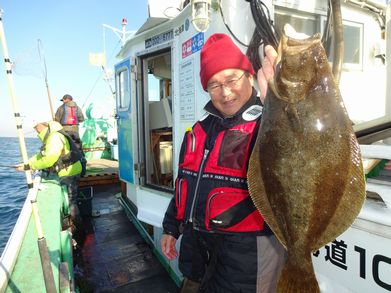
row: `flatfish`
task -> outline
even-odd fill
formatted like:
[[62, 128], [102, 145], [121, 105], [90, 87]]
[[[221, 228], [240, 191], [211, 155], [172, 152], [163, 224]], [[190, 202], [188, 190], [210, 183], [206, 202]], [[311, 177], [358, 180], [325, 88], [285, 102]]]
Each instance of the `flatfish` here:
[[250, 194], [255, 204], [276, 236], [287, 250], [287, 260], [279, 278], [277, 292], [319, 292], [319, 288], [315, 275], [310, 254], [335, 239], [353, 223], [363, 204], [365, 197], [365, 181], [359, 146], [339, 91], [331, 71], [319, 34], [303, 40], [294, 39], [283, 35], [279, 44], [275, 78], [269, 81], [270, 89], [265, 101], [261, 124], [254, 149], [250, 159], [248, 178]]

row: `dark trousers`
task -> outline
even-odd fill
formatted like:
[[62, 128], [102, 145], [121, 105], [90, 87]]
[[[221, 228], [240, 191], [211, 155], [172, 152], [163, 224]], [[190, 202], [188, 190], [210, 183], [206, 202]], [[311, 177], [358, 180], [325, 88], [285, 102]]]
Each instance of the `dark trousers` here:
[[[203, 293], [247, 292], [250, 293], [275, 293], [277, 281], [285, 262], [286, 256], [285, 250], [274, 235], [260, 236], [241, 234], [227, 234], [207, 233], [194, 230], [190, 226], [185, 228], [182, 236], [179, 259], [179, 267], [185, 278], [198, 283], [185, 281], [181, 293], [188, 293], [192, 292]], [[200, 289], [196, 286], [200, 283]]]
[[207, 256], [205, 250], [201, 248], [198, 242], [197, 236], [192, 228], [192, 224], [187, 224], [184, 228], [180, 245], [179, 264], [179, 268], [185, 278], [200, 283], [205, 273], [206, 268], [207, 264], [206, 262]]
[[[201, 287], [198, 292], [205, 292], [209, 293], [214, 292], [245, 292], [252, 293], [256, 292], [257, 280], [257, 236], [253, 235], [208, 233], [195, 230], [186, 226], [182, 236], [179, 259], [179, 267], [185, 278], [195, 281], [201, 282]], [[263, 238], [268, 236], [259, 236]]]
[[80, 175], [78, 174], [79, 175], [59, 177], [60, 185], [62, 186], [66, 186], [66, 187], [68, 194], [68, 195], [70, 214], [72, 222], [76, 224], [79, 221], [80, 215], [77, 203], [78, 192], [78, 188], [80, 179]]
[[246, 292], [251, 293], [256, 292], [257, 276], [257, 236], [253, 235], [231, 234], [224, 235], [199, 232], [200, 236], [200, 244], [207, 252], [207, 258], [208, 266], [201, 284], [200, 292], [206, 292], [210, 293], [215, 292]]

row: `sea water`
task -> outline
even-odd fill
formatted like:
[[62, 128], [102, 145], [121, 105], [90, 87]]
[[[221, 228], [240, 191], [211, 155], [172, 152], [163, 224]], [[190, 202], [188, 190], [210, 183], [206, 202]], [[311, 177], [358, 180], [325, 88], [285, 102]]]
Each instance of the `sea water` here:
[[[18, 138], [14, 137], [0, 137], [0, 255], [1, 255], [19, 215], [27, 196], [28, 190], [26, 178], [24, 172], [20, 172], [11, 167], [16, 164], [22, 162]], [[34, 154], [39, 151], [42, 142], [37, 138], [25, 138], [25, 142], [29, 158]]]

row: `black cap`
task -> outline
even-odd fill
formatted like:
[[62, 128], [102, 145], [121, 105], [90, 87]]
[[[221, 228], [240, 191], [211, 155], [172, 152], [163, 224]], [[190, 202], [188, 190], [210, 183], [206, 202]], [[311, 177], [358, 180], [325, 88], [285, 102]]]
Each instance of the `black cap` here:
[[59, 100], [61, 101], [65, 101], [63, 100], [65, 99], [73, 100], [73, 97], [71, 95], [67, 94], [66, 94], [62, 97], [63, 98]]

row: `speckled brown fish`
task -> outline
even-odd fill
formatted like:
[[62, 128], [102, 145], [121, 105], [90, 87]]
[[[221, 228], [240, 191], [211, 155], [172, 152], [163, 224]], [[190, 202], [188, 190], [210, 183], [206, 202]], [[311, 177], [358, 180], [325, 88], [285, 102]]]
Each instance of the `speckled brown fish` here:
[[279, 46], [279, 55], [274, 80], [269, 81], [270, 90], [265, 102], [262, 120], [256, 144], [250, 160], [248, 175], [250, 194], [255, 204], [277, 237], [287, 250], [288, 258], [278, 282], [277, 292], [319, 292], [319, 288], [314, 272], [310, 254], [335, 239], [351, 225], [362, 207], [365, 197], [365, 182], [359, 146], [329, 65], [326, 54], [321, 44], [319, 34], [305, 40], [297, 40], [283, 36]]

